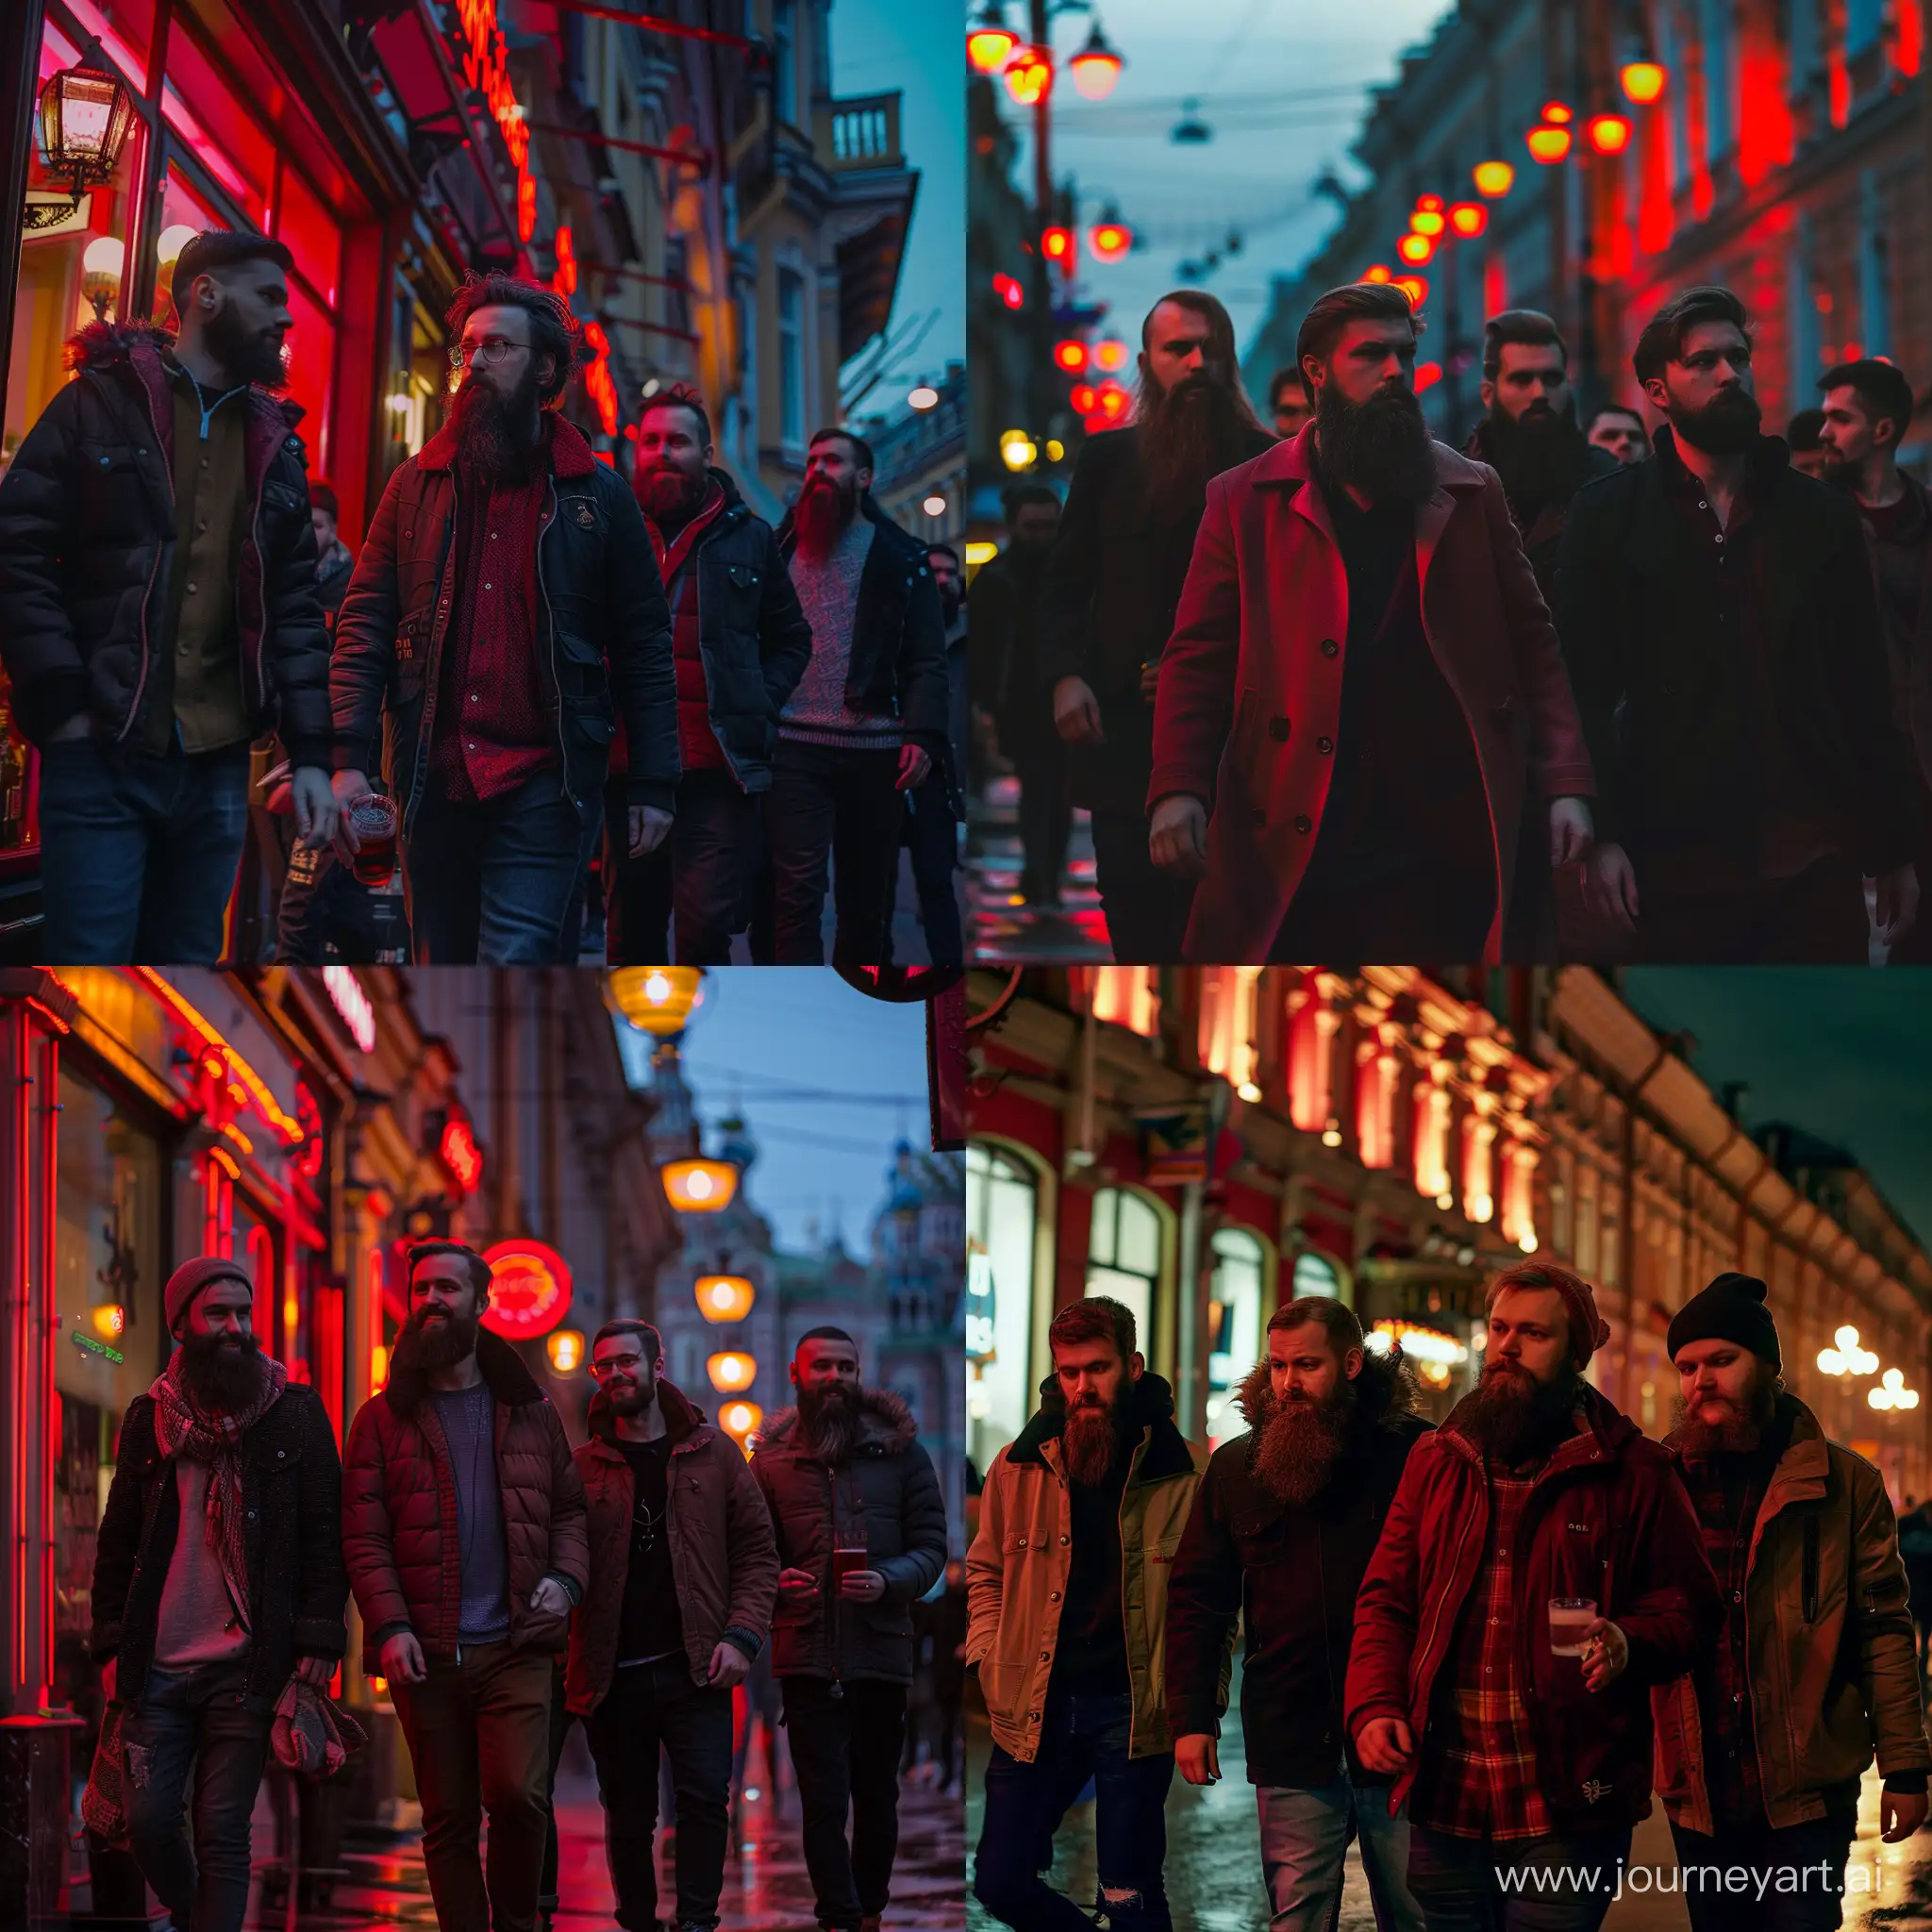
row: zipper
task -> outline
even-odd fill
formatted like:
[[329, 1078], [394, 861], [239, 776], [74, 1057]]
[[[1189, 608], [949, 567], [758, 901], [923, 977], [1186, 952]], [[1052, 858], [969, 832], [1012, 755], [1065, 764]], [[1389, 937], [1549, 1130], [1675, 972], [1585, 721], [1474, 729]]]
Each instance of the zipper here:
[[[1439, 1598], [1431, 1621], [1429, 1630], [1417, 1654], [1421, 1657], [1426, 1658], [1441, 1623], [1443, 1598]], [[1474, 1519], [1473, 1514], [1466, 1514], [1452, 1560], [1452, 1576], [1459, 1566], [1462, 1555]], [[1419, 1751], [1421, 1739], [1419, 1733], [1413, 1741]], [[1426, 1712], [1425, 1708], [1423, 1728], [1426, 1729]]]
[[[263, 658], [267, 621], [266, 607], [266, 570], [265, 556], [260, 538], [260, 514], [269, 471], [275, 459], [273, 455], [264, 466], [256, 492], [250, 528], [250, 540], [256, 550], [258, 572], [258, 597], [260, 620], [254, 655], [254, 667], [257, 684], [257, 706], [258, 711], [266, 709], [266, 692]], [[238, 591], [238, 624], [242, 621]], [[278, 448], [284, 439], [277, 437]], [[249, 431], [244, 426], [244, 439]]]
[[557, 500], [554, 475], [546, 483], [545, 511], [540, 525], [536, 562], [538, 584], [545, 621], [548, 627], [558, 734], [562, 760], [561, 793], [575, 808], [578, 803], [571, 794], [568, 749], [564, 735], [562, 692], [557, 648], [557, 628], [543, 571], [543, 541], [555, 519]]
[[[425, 669], [425, 716], [418, 736], [412, 768], [408, 816], [402, 830], [406, 835], [412, 830], [422, 801], [427, 757], [432, 739], [440, 684], [440, 655], [446, 627], [439, 611], [432, 611], [428, 658]], [[454, 594], [455, 533], [461, 508], [455, 463], [450, 466], [451, 512], [444, 527], [444, 554], [436, 594], [440, 607], [445, 591]]]
[[[148, 610], [155, 580], [158, 575], [161, 545], [158, 545], [147, 586], [144, 590], [141, 612], [142, 651], [140, 675], [126, 718], [115, 741], [117, 744], [125, 742], [138, 717], [150, 666]], [[167, 447], [166, 440], [161, 437], [147, 382], [136, 371], [135, 377], [141, 386], [143, 408], [149, 421], [158, 455]], [[163, 463], [170, 523], [175, 520], [177, 513], [171, 472], [167, 464]]]

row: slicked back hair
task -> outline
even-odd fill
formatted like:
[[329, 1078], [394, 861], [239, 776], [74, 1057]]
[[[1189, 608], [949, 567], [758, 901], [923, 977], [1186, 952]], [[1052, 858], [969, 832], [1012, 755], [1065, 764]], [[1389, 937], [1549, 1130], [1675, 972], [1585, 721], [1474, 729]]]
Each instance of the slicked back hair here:
[[1633, 355], [1633, 368], [1640, 384], [1662, 377], [1669, 362], [1681, 359], [1684, 341], [1691, 328], [1706, 324], [1729, 323], [1739, 328], [1748, 343], [1753, 340], [1749, 314], [1740, 299], [1727, 289], [1714, 285], [1697, 285], [1684, 291], [1665, 303], [1654, 315], [1640, 337]]
[[1307, 399], [1313, 404], [1316, 391], [1304, 367], [1307, 357], [1325, 363], [1349, 323], [1359, 320], [1406, 320], [1419, 340], [1425, 325], [1405, 291], [1391, 283], [1361, 283], [1334, 288], [1320, 296], [1304, 319], [1297, 336], [1295, 363]]
[[1505, 310], [1485, 322], [1482, 369], [1485, 379], [1493, 381], [1500, 371], [1502, 350], [1505, 345], [1555, 346], [1561, 354], [1567, 372], [1568, 347], [1553, 318], [1540, 311], [1524, 308]]

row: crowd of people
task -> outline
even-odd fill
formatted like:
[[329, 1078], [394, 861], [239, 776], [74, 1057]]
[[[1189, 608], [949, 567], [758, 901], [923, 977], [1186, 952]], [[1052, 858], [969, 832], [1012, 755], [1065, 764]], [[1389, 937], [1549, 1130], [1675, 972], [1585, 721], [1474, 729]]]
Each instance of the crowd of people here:
[[286, 962], [575, 963], [599, 918], [608, 963], [725, 963], [739, 935], [760, 963], [821, 964], [827, 891], [836, 905], [835, 960], [889, 963], [902, 847], [908, 846], [931, 961], [961, 958], [956, 884], [964, 676], [960, 559], [898, 528], [873, 499], [874, 451], [853, 429], [813, 435], [797, 500], [775, 529], [754, 513], [716, 458], [705, 400], [687, 385], [657, 389], [644, 399], [628, 482], [560, 412], [582, 346], [569, 305], [543, 287], [502, 274], [471, 277], [449, 311], [455, 387], [448, 422], [391, 474], [358, 554], [341, 537], [335, 491], [307, 475], [298, 408], [285, 400], [289, 252], [263, 237], [213, 230], [189, 241], [174, 265], [175, 328], [98, 322], [69, 345], [74, 375], [22, 441], [0, 483], [0, 642], [15, 728], [37, 749], [45, 960], [194, 965], [237, 960], [238, 873], [254, 840], [265, 955]]
[[[1588, 1280], [1532, 1260], [1490, 1282], [1480, 1378], [1437, 1428], [1425, 1424], [1401, 1351], [1375, 1352], [1345, 1303], [1301, 1296], [1278, 1307], [1237, 1399], [1250, 1428], [1209, 1452], [1179, 1432], [1171, 1388], [1144, 1366], [1131, 1309], [1101, 1295], [1068, 1304], [1053, 1320], [1041, 1407], [990, 1466], [968, 1564], [969, 1646], [993, 1730], [973, 1890], [993, 1918], [1027, 1932], [1080, 1932], [1089, 1913], [1048, 1883], [1060, 1822], [1091, 1779], [1099, 1907], [1114, 1932], [1169, 1932], [1165, 1806], [1175, 1772], [1195, 1787], [1217, 1781], [1238, 1621], [1243, 1637], [1239, 1736], [1259, 1818], [1255, 1867], [1274, 1932], [1330, 1932], [1341, 1906], [1347, 1846], [1357, 1840], [1380, 1932], [1593, 1932], [1624, 1893], [1682, 1895], [1693, 1932], [1830, 1932], [1840, 1924], [1851, 1853], [1863, 1775], [1876, 1757], [1882, 1840], [1899, 1843], [1924, 1824], [1931, 1759], [1914, 1636], [1932, 1537], [1912, 1512], [1912, 1598], [1885, 1479], [1788, 1390], [1764, 1281], [1724, 1273], [1676, 1311], [1667, 1340], [1681, 1391], [1675, 1428], [1655, 1441], [1586, 1378], [1608, 1334]], [[1632, 1840], [1656, 1795], [1670, 1821], [1675, 1866], [1633, 1860]], [[1214, 1898], [1225, 1911], [1242, 1880], [1220, 1871]]]
[[[266, 1765], [305, 1734], [333, 1746], [333, 1771], [361, 1734], [327, 1699], [347, 1645], [344, 1602], [355, 1593], [367, 1676], [392, 1703], [414, 1769], [429, 1890], [443, 1932], [532, 1932], [558, 1873], [552, 1793], [570, 1722], [582, 1720], [596, 1770], [618, 1924], [638, 1932], [708, 1932], [719, 1924], [734, 1772], [733, 1691], [764, 1657], [776, 1683], [802, 1814], [803, 1850], [822, 1928], [878, 1932], [896, 1857], [900, 1758], [915, 1667], [915, 1613], [947, 1566], [947, 1523], [937, 1474], [903, 1400], [862, 1382], [851, 1335], [821, 1325], [799, 1338], [790, 1369], [797, 1404], [770, 1419], [750, 1457], [667, 1377], [658, 1331], [637, 1319], [607, 1322], [592, 1340], [589, 1439], [574, 1451], [557, 1408], [511, 1345], [482, 1326], [491, 1273], [478, 1253], [452, 1241], [424, 1241], [409, 1251], [408, 1310], [384, 1386], [358, 1412], [341, 1457], [320, 1395], [259, 1349], [248, 1271], [220, 1257], [190, 1260], [168, 1280], [163, 1304], [175, 1347], [164, 1372], [124, 1418], [92, 1579], [92, 1649], [110, 1705], [84, 1812], [101, 1840], [126, 1847], [178, 1927], [242, 1932], [251, 1884], [251, 1819]], [[660, 1908], [654, 1849], [662, 1749], [675, 1803], [675, 1907]], [[184, 1824], [192, 1765], [192, 1839]]]
[[996, 759], [1019, 776], [1024, 899], [1058, 903], [1074, 805], [1089, 811], [1098, 891], [1115, 959], [1145, 963], [1314, 958], [1865, 963], [1932, 958], [1919, 884], [1932, 858], [1932, 494], [1898, 462], [1915, 410], [1910, 381], [1882, 358], [1837, 364], [1783, 438], [1766, 433], [1754, 388], [1751, 315], [1727, 289], [1692, 287], [1666, 301], [1641, 330], [1631, 363], [1645, 408], [1609, 403], [1579, 420], [1569, 347], [1550, 316], [1522, 308], [1489, 317], [1483, 331], [1480, 417], [1460, 451], [1433, 437], [1414, 390], [1423, 319], [1398, 286], [1365, 282], [1324, 293], [1300, 325], [1295, 362], [1269, 384], [1270, 434], [1244, 395], [1227, 311], [1195, 289], [1166, 295], [1143, 320], [1135, 420], [1081, 445], [1064, 504], [1043, 482], [1008, 492], [1007, 546], [974, 579], [973, 672], [983, 785]]

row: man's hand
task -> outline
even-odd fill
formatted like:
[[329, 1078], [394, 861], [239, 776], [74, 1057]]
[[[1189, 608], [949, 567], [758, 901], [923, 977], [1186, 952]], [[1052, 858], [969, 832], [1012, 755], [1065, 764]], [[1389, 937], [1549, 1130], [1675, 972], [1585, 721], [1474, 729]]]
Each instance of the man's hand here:
[[1883, 1842], [1891, 1843], [1902, 1841], [1914, 1834], [1926, 1820], [1928, 1806], [1928, 1794], [1894, 1792], [1887, 1789], [1881, 1791], [1881, 1837]]
[[1585, 878], [1585, 894], [1591, 904], [1626, 930], [1634, 931], [1640, 913], [1638, 888], [1634, 871], [1626, 851], [1618, 843], [1597, 843], [1592, 850]]
[[391, 1635], [384, 1643], [381, 1650], [382, 1674], [391, 1682], [418, 1684], [426, 1680], [426, 1663], [420, 1643], [412, 1631], [404, 1630]]
[[332, 841], [339, 809], [329, 773], [318, 766], [296, 767], [291, 780], [291, 800], [300, 841], [318, 849]]
[[1069, 743], [1106, 743], [1096, 696], [1083, 678], [1074, 675], [1059, 678], [1053, 688], [1054, 723], [1058, 735]]
[[1147, 704], [1152, 706], [1157, 699], [1159, 677], [1160, 659], [1157, 658], [1142, 664], [1140, 684], [1141, 693]]
[[1882, 936], [1890, 943], [1903, 939], [1915, 925], [1919, 898], [1919, 885], [1914, 865], [1907, 863], [1875, 877], [1875, 920]]
[[48, 735], [48, 743], [61, 743], [85, 740], [92, 736], [92, 721], [91, 712], [84, 708], [65, 721]]
[[108, 1658], [103, 1666], [101, 1679], [105, 1702], [111, 1703], [116, 1700], [116, 1689], [118, 1678], [118, 1656]]
[[301, 1681], [325, 1693], [338, 1667], [335, 1659], [316, 1655], [305, 1655], [298, 1659], [295, 1674]]
[[529, 1593], [528, 1606], [532, 1615], [542, 1617], [567, 1617], [571, 1605], [568, 1592], [556, 1577], [546, 1575], [541, 1579]]
[[902, 792], [909, 791], [924, 783], [931, 769], [932, 762], [930, 755], [922, 747], [908, 741], [901, 746], [895, 789]]
[[781, 1596], [793, 1603], [799, 1603], [818, 1593], [818, 1581], [812, 1573], [797, 1567], [788, 1567], [781, 1570], [778, 1579], [778, 1588]]
[[1589, 1647], [1585, 1655], [1583, 1674], [1586, 1689], [1593, 1692], [1605, 1690], [1624, 1673], [1629, 1662], [1628, 1640], [1617, 1624], [1600, 1617], [1591, 1623], [1585, 1633]]
[[886, 1582], [882, 1574], [873, 1569], [862, 1569], [846, 1573], [841, 1581], [840, 1593], [842, 1600], [868, 1603], [879, 1601], [884, 1596]]
[[333, 841], [338, 854], [347, 862], [353, 862], [360, 845], [351, 828], [350, 822], [353, 807], [360, 800], [371, 795], [374, 790], [364, 773], [355, 770], [341, 770], [334, 774], [331, 786], [337, 814], [333, 830]]
[[634, 858], [642, 858], [658, 849], [668, 834], [674, 823], [674, 814], [659, 808], [644, 805], [631, 805], [628, 808], [628, 855]]
[[1149, 854], [1154, 865], [1176, 876], [1197, 880], [1205, 877], [1208, 870], [1207, 837], [1208, 814], [1204, 802], [1191, 794], [1175, 793], [1163, 798], [1156, 805], [1150, 824]]
[[1398, 1774], [1408, 1769], [1413, 1754], [1413, 1739], [1408, 1724], [1402, 1719], [1384, 1718], [1372, 1720], [1363, 1725], [1356, 1740], [1357, 1757], [1366, 1769], [1384, 1774]]
[[1588, 801], [1579, 797], [1567, 796], [1551, 799], [1549, 807], [1549, 823], [1551, 841], [1551, 867], [1557, 869], [1582, 860], [1588, 853], [1592, 842], [1593, 824]]
[[1219, 1780], [1218, 1741], [1211, 1734], [1188, 1734], [1175, 1739], [1175, 1762], [1185, 1781], [1193, 1786], [1211, 1785]]
[[748, 1674], [751, 1662], [734, 1643], [721, 1640], [714, 1647], [708, 1665], [708, 1683], [713, 1687], [729, 1689], [742, 1682]]

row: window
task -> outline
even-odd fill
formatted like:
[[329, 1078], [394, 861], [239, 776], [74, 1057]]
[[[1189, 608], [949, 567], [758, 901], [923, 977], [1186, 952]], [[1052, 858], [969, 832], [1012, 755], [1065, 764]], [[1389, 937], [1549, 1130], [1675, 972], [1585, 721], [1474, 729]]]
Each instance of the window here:
[[1334, 1264], [1320, 1254], [1307, 1252], [1296, 1257], [1292, 1272], [1292, 1298], [1321, 1295], [1344, 1300], [1340, 1276]]
[[966, 1341], [969, 1452], [983, 1473], [996, 1449], [1019, 1435], [1032, 1406], [1032, 1380], [1029, 1371], [1039, 1190], [1030, 1172], [1012, 1157], [975, 1142], [967, 1151], [966, 1205], [967, 1304]]
[[803, 451], [806, 441], [804, 322], [804, 279], [796, 271], [782, 267], [778, 272], [778, 332], [781, 436], [785, 448]]
[[1210, 1239], [1213, 1261], [1208, 1315], [1208, 1396], [1205, 1412], [1209, 1441], [1217, 1445], [1244, 1426], [1233, 1400], [1239, 1384], [1261, 1357], [1264, 1252], [1258, 1238], [1244, 1229], [1224, 1228]]
[[159, 325], [173, 328], [176, 325], [173, 299], [173, 279], [175, 261], [183, 246], [195, 234], [209, 229], [225, 229], [230, 225], [215, 212], [210, 203], [192, 187], [177, 167], [170, 165], [164, 177], [161, 215], [156, 242], [157, 277], [151, 318]]
[[1140, 1196], [1118, 1189], [1103, 1189], [1094, 1197], [1085, 1294], [1108, 1296], [1128, 1307], [1135, 1317], [1138, 1348], [1151, 1357], [1152, 1326], [1161, 1265], [1161, 1235], [1158, 1216], [1152, 1205]]
[[171, 29], [167, 52], [168, 77], [162, 91], [162, 112], [169, 125], [201, 165], [237, 205], [249, 224], [268, 233], [275, 177], [275, 147], [269, 134], [177, 13]]

